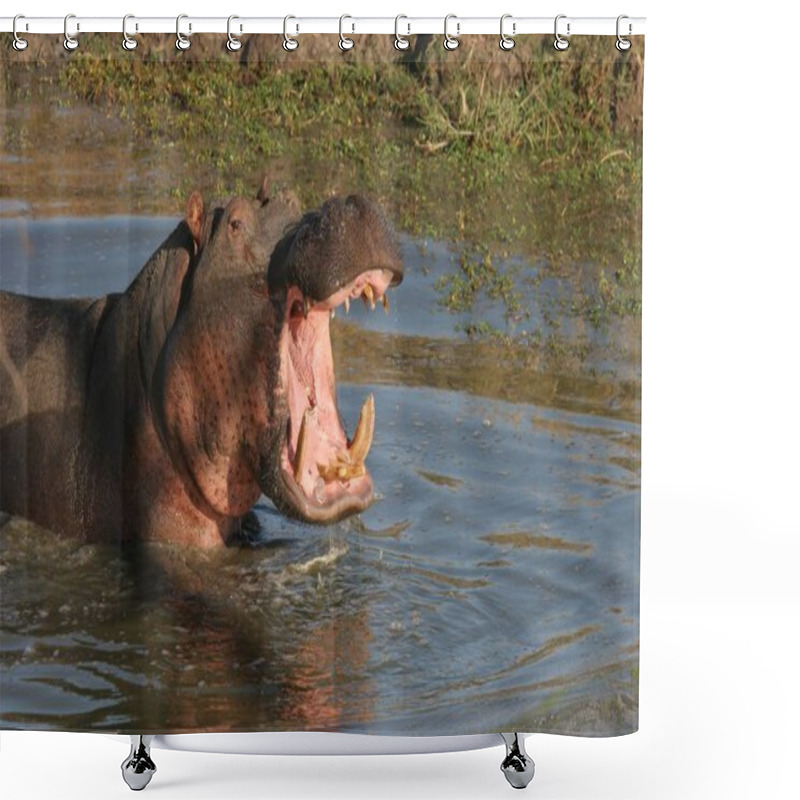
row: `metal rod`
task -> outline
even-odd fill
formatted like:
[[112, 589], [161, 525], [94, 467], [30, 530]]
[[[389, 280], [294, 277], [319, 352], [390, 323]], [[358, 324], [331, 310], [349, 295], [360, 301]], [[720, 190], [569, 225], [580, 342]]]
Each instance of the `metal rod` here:
[[[565, 17], [562, 22], [565, 31], [570, 24], [570, 35], [596, 35], [617, 36], [617, 17]], [[77, 37], [85, 33], [123, 33], [123, 17], [88, 17], [76, 16], [70, 20], [70, 34]], [[376, 34], [395, 35], [395, 17], [350, 17], [343, 24], [343, 32], [347, 34]], [[238, 37], [245, 34], [284, 34], [284, 17], [240, 17], [233, 25], [233, 33]], [[176, 29], [176, 17], [143, 17], [131, 16], [125, 29], [129, 35], [155, 33], [174, 34]], [[311, 33], [340, 34], [340, 17], [298, 17], [290, 22], [290, 32], [299, 35]], [[19, 34], [64, 34], [64, 17], [24, 17], [18, 19], [17, 30]], [[203, 17], [187, 15], [180, 24], [183, 34], [212, 33], [226, 34], [228, 30], [228, 17]], [[457, 17], [459, 36], [479, 34], [498, 34], [499, 17]], [[554, 17], [512, 17], [516, 36], [528, 34], [553, 34]], [[409, 17], [403, 21], [404, 35], [443, 34], [443, 17]], [[626, 18], [624, 35], [628, 37], [645, 34], [645, 17]], [[12, 32], [14, 17], [4, 15], [0, 20], [0, 32]]]

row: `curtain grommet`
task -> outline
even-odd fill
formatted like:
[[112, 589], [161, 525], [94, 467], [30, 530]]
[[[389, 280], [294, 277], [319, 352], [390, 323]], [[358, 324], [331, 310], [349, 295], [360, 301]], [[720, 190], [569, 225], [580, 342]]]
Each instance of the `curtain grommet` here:
[[231, 52], [236, 52], [242, 48], [242, 41], [232, 34], [231, 27], [232, 21], [240, 18], [236, 15], [232, 15], [228, 17], [227, 32], [228, 39], [226, 43], [227, 49]]
[[[410, 46], [410, 40], [404, 36], [401, 36], [399, 32], [399, 23], [401, 19], [408, 19], [407, 15], [398, 15], [395, 19], [395, 37], [394, 46], [397, 51], [406, 51]], [[408, 33], [410, 33], [410, 25], [408, 25]]]
[[133, 19], [135, 18], [133, 14], [127, 14], [123, 17], [122, 26], [122, 33], [123, 37], [122, 44], [122, 48], [127, 51], [133, 51], [138, 45], [138, 41], [127, 33], [127, 23], [129, 19]]
[[451, 51], [457, 49], [460, 43], [457, 37], [459, 32], [460, 24], [456, 23], [456, 36], [451, 36], [448, 31], [448, 23], [450, 19], [457, 18], [457, 14], [449, 14], [445, 17], [444, 24], [444, 36], [443, 45], [446, 50]]
[[566, 14], [560, 14], [555, 17], [554, 30], [555, 37], [554, 44], [555, 49], [562, 52], [568, 49], [570, 43], [568, 37], [570, 34], [570, 22], [567, 23], [567, 33], [565, 38], [559, 34], [558, 27], [559, 20], [568, 18]]
[[28, 47], [29, 42], [18, 35], [17, 28], [18, 19], [25, 19], [25, 16], [21, 14], [16, 14], [13, 19], [12, 31], [13, 35], [13, 40], [12, 45], [14, 49], [20, 52], [24, 50]]
[[284, 17], [283, 36], [284, 34], [283, 48], [288, 52], [294, 52], [299, 46], [299, 42], [297, 38], [288, 34], [288, 24], [289, 20], [293, 20], [297, 18], [291, 14]]
[[76, 14], [66, 14], [64, 22], [64, 38], [63, 47], [69, 52], [71, 52], [78, 48], [79, 44], [78, 40], [69, 34], [68, 28], [69, 20], [76, 18]]
[[176, 20], [176, 48], [181, 51], [187, 50], [191, 45], [191, 40], [180, 31], [180, 24], [182, 19], [188, 18], [188, 14], [179, 14]]
[[499, 45], [500, 49], [507, 52], [514, 48], [516, 42], [513, 36], [516, 31], [516, 25], [512, 21], [512, 36], [506, 35], [504, 31], [504, 24], [506, 19], [512, 18], [512, 14], [503, 14], [500, 20], [500, 38]]
[[345, 14], [340, 17], [339, 24], [339, 35], [340, 39], [338, 45], [343, 52], [346, 52], [354, 48], [355, 43], [353, 39], [344, 36], [343, 29], [344, 21], [347, 19], [352, 19], [351, 15]]
[[[620, 32], [620, 24], [623, 19], [629, 19], [628, 15], [621, 15], [617, 18], [616, 27], [616, 34], [617, 40], [615, 44], [616, 49], [620, 52], [625, 52], [631, 49], [632, 45], [631, 40], [623, 37]], [[629, 22], [629, 29], [628, 33], [630, 36], [631, 30], [631, 26]]]

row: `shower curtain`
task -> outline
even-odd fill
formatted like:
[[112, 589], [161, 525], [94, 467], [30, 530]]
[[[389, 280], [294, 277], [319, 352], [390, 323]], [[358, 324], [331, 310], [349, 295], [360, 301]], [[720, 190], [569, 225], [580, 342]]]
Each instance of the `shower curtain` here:
[[633, 732], [638, 725], [642, 104], [644, 40], [619, 53], [610, 37], [577, 37], [560, 53], [550, 37], [524, 36], [506, 53], [494, 37], [470, 36], [451, 52], [434, 36], [413, 37], [408, 51], [395, 50], [392, 37], [362, 36], [344, 53], [334, 37], [305, 35], [294, 53], [283, 50], [280, 37], [251, 35], [237, 53], [225, 49], [225, 36], [197, 35], [183, 52], [169, 36], [143, 35], [136, 50], [123, 50], [118, 36], [93, 34], [68, 53], [58, 37], [38, 37], [24, 53], [1, 41], [2, 93], [0, 504], [0, 724], [2, 728], [137, 733], [231, 731], [329, 731], [400, 735], [453, 735], [515, 730], [602, 737]]

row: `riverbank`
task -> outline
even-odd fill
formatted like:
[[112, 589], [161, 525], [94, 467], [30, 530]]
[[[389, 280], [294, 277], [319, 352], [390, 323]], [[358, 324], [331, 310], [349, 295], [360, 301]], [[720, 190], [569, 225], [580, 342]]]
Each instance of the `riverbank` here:
[[[37, 37], [22, 56], [3, 46], [3, 194], [39, 214], [68, 213], [180, 214], [186, 197], [198, 186], [209, 194], [250, 193], [265, 172], [277, 186], [291, 186], [310, 207], [332, 194], [357, 191], [376, 196], [402, 230], [415, 237], [453, 243], [453, 271], [437, 284], [443, 307], [459, 314], [479, 307], [482, 300], [505, 304], [507, 325], [489, 324], [477, 314], [465, 335], [548, 347], [554, 358], [572, 350], [555, 335], [564, 316], [596, 328], [638, 325], [641, 313], [642, 50], [619, 54], [605, 37], [580, 37], [566, 53], [556, 53], [548, 37], [525, 37], [510, 54], [499, 52], [495, 37], [469, 37], [456, 52], [447, 54], [436, 37], [416, 37], [411, 54], [398, 54], [390, 37], [365, 37], [343, 55], [332, 37], [304, 36], [298, 53], [285, 54], [277, 37], [250, 37], [238, 54], [227, 53], [223, 37], [197, 36], [188, 52], [177, 53], [172, 37], [146, 36], [135, 53], [123, 52], [115, 35], [86, 35], [75, 53], [67, 54], [57, 37]], [[569, 290], [551, 298], [547, 329], [529, 329], [521, 282], [569, 284]], [[515, 259], [529, 265], [514, 271], [504, 267]]]

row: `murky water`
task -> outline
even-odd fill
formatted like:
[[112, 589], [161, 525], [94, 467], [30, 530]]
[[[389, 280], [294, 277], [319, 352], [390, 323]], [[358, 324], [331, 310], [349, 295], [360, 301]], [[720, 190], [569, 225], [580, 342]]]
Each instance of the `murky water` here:
[[[360, 306], [332, 324], [341, 413], [352, 431], [365, 393], [375, 394], [377, 425], [369, 462], [379, 496], [362, 516], [323, 529], [283, 520], [265, 498], [255, 508], [262, 526], [251, 546], [207, 554], [155, 547], [126, 551], [65, 541], [18, 519], [5, 520], [0, 536], [1, 681], [0, 722], [4, 727], [88, 730], [145, 730], [158, 720], [159, 730], [334, 730], [400, 734], [448, 734], [519, 730], [609, 734], [633, 730], [637, 720], [639, 460], [637, 360], [619, 360], [614, 376], [550, 374], [518, 353], [468, 341], [456, 328], [463, 319], [442, 310], [431, 283], [451, 267], [452, 253], [445, 244], [403, 239], [406, 279], [392, 297], [392, 314], [369, 314]], [[176, 222], [160, 217], [1, 219], [2, 289], [50, 296], [94, 295], [123, 289]]]

